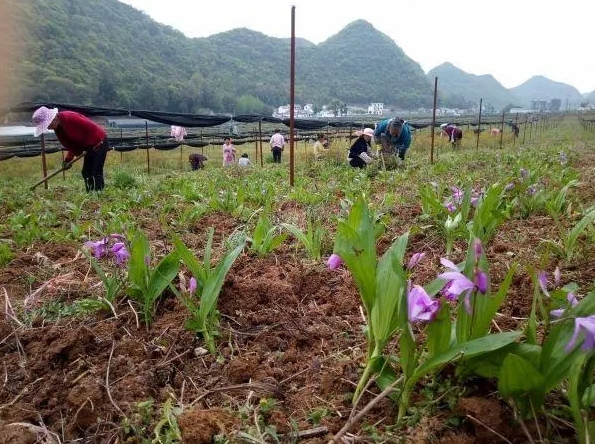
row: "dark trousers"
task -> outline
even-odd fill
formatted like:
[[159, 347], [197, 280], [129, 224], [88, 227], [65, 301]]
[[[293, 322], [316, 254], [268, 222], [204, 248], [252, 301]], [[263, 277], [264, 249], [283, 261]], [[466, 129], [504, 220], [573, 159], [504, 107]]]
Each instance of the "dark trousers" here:
[[105, 185], [103, 171], [104, 165], [109, 147], [107, 139], [95, 150], [89, 149], [86, 153], [83, 160], [82, 173], [85, 183], [86, 192], [93, 191], [99, 191], [103, 189]]
[[278, 147], [273, 147], [272, 150], [273, 155], [273, 159], [275, 163], [281, 163], [282, 148]]

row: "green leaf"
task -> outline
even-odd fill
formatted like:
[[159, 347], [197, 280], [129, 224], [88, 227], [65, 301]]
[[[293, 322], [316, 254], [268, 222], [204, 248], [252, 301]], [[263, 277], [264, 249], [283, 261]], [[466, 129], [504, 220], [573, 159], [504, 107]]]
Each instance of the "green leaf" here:
[[376, 272], [376, 295], [370, 318], [370, 327], [378, 348], [382, 349], [387, 342], [398, 328], [405, 328], [407, 321], [406, 315], [404, 323], [400, 324], [399, 319], [399, 307], [403, 298], [407, 298], [407, 283], [402, 264], [408, 240], [408, 232], [397, 239], [379, 260]]
[[507, 355], [512, 353], [523, 358], [536, 368], [539, 367], [541, 352], [541, 346], [515, 342], [492, 352], [486, 353], [473, 358], [464, 359], [462, 370], [462, 374], [476, 374], [485, 378], [497, 378], [500, 374], [502, 364]]
[[465, 357], [472, 357], [499, 349], [513, 342], [520, 336], [520, 332], [514, 331], [510, 332], [489, 335], [460, 344], [456, 345], [426, 361], [416, 369], [410, 380], [406, 383], [412, 387], [421, 377], [458, 358]]
[[442, 304], [441, 307], [434, 320], [427, 325], [426, 330], [426, 344], [428, 351], [428, 358], [431, 358], [444, 352], [447, 350], [451, 342], [452, 321], [450, 317], [450, 311], [447, 304]]
[[531, 406], [536, 411], [540, 408], [543, 403], [546, 392], [544, 389], [545, 378], [533, 365], [523, 358], [512, 353], [507, 355], [503, 362], [498, 383], [498, 391], [506, 398], [513, 398], [518, 406], [527, 414], [531, 414]]
[[179, 256], [175, 250], [164, 257], [158, 264], [151, 276], [148, 287], [148, 293], [150, 300], [155, 301], [163, 292], [177, 275], [180, 264]]
[[574, 331], [574, 318], [590, 316], [595, 312], [595, 292], [590, 292], [576, 305], [567, 310], [567, 318], [552, 324], [551, 330], [543, 344], [543, 348], [540, 365], [540, 371], [545, 377], [546, 390], [549, 391], [558, 385], [567, 375], [574, 362], [583, 352], [580, 347], [576, 347], [572, 350], [568, 351], [566, 347]]
[[204, 281], [206, 280], [206, 272], [204, 268], [196, 258], [195, 256], [186, 246], [179, 238], [173, 235], [173, 243], [176, 250], [180, 258], [189, 270], [192, 275], [199, 281], [200, 285], [204, 285]]
[[489, 331], [492, 321], [499, 309], [506, 296], [517, 268], [516, 262], [510, 268], [499, 288], [498, 293], [491, 295], [477, 295], [474, 302], [473, 309], [475, 313], [474, 322], [470, 338], [473, 339], [484, 336]]
[[334, 252], [340, 256], [351, 273], [355, 281], [362, 299], [367, 315], [371, 313], [376, 295], [376, 267], [377, 261], [375, 231], [375, 224], [369, 212], [366, 201], [362, 194], [355, 202], [350, 210], [347, 220], [340, 220], [337, 225]]

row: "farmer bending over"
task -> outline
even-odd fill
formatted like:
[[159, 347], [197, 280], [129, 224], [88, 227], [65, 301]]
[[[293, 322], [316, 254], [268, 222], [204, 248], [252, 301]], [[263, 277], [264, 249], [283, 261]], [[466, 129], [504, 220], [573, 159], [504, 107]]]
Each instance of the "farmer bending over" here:
[[381, 152], [384, 154], [397, 155], [400, 160], [399, 163], [403, 163], [405, 158], [405, 154], [409, 148], [411, 143], [411, 131], [408, 123], [397, 117], [381, 121], [376, 125], [376, 129], [374, 131], [374, 138], [377, 143], [381, 144]]
[[70, 163], [75, 157], [85, 153], [82, 170], [86, 191], [101, 191], [104, 187], [104, 178], [103, 169], [109, 147], [105, 130], [94, 122], [81, 114], [71, 111], [60, 111], [56, 108], [49, 108], [42, 106], [35, 111], [32, 117], [32, 121], [35, 126], [34, 134], [36, 137], [53, 129], [58, 140], [67, 152], [63, 164], [63, 168], [67, 169], [71, 167]]

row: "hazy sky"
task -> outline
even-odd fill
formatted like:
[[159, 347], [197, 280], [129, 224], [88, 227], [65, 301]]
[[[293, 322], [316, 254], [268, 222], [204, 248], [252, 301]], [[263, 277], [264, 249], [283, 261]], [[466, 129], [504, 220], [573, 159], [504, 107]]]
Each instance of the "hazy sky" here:
[[145, 12], [158, 22], [172, 26], [190, 37], [203, 37], [237, 28], [244, 27], [275, 37], [291, 37], [291, 6], [295, 6], [296, 35], [315, 43], [320, 43], [338, 32], [352, 21], [363, 19], [371, 23], [379, 31], [390, 36], [407, 55], [422, 66], [425, 72], [446, 61], [471, 74], [491, 74], [507, 88], [517, 86], [534, 75], [542, 75], [552, 80], [574, 85], [581, 93], [595, 91], [595, 62], [592, 51], [595, 8], [595, 3], [590, 0], [566, 0], [562, 2], [548, 2], [536, 0], [501, 0], [494, 2], [471, 0], [438, 0], [354, 2], [351, 8], [346, 1], [324, 0], [224, 0], [220, 1], [176, 0], [120, 0]]

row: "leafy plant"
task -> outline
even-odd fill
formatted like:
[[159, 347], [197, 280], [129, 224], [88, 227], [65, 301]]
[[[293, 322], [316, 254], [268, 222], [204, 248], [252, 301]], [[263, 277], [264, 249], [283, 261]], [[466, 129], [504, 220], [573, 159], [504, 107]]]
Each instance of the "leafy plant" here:
[[265, 214], [261, 213], [257, 222], [253, 233], [251, 237], [247, 237], [247, 240], [250, 244], [250, 250], [254, 252], [259, 256], [264, 256], [271, 252], [287, 239], [287, 234], [282, 232], [279, 234], [280, 226], [273, 225]]
[[[490, 324], [510, 284], [514, 270], [508, 274], [497, 295], [491, 297], [485, 272], [481, 268], [485, 259], [479, 241], [470, 244], [468, 255], [463, 271], [449, 261], [442, 260], [452, 270], [441, 275], [425, 289], [411, 284], [408, 271], [402, 266], [408, 238], [408, 232], [397, 238], [380, 259], [376, 256], [375, 233], [377, 229], [364, 197], [360, 196], [353, 205], [347, 218], [338, 221], [334, 252], [349, 268], [358, 288], [365, 311], [367, 325], [365, 329], [368, 342], [367, 361], [352, 401], [356, 403], [371, 376], [376, 373], [376, 382], [383, 388], [393, 385], [400, 387], [398, 421], [403, 418], [409, 404], [410, 395], [417, 381], [428, 374], [438, 371], [449, 362], [465, 357], [478, 356], [503, 347], [515, 341], [520, 336], [519, 332], [488, 334]], [[400, 356], [395, 358], [384, 355], [384, 347], [396, 334], [399, 338]], [[417, 342], [410, 325], [421, 320], [429, 321], [425, 331], [425, 340]], [[454, 327], [447, 298], [459, 300], [456, 306], [457, 319]], [[432, 299], [446, 284], [448, 293], [444, 300]], [[401, 376], [392, 368], [395, 363], [400, 368]], [[472, 282], [468, 277], [469, 273], [474, 277]]]
[[542, 244], [552, 248], [556, 253], [558, 255], [563, 257], [567, 260], [571, 260], [575, 253], [575, 251], [579, 237], [584, 233], [595, 220], [595, 207], [585, 214], [580, 221], [567, 232], [561, 234], [561, 241], [555, 241], [550, 239], [542, 240]]
[[218, 319], [217, 301], [226, 276], [235, 261], [244, 249], [243, 243], [224, 254], [215, 267], [212, 266], [211, 260], [214, 229], [210, 227], [208, 233], [208, 240], [204, 252], [203, 263], [199, 262], [194, 255], [179, 238], [175, 238], [174, 243], [177, 253], [196, 281], [196, 285], [190, 285], [179, 292], [172, 286], [170, 286], [190, 312], [191, 318], [186, 324], [187, 328], [202, 335], [210, 352], [215, 355], [216, 350], [214, 338], [218, 335]]
[[171, 252], [161, 259], [154, 268], [151, 265], [151, 250], [148, 238], [140, 230], [136, 232], [130, 246], [130, 258], [128, 264], [128, 272], [129, 286], [127, 290], [131, 298], [141, 305], [142, 318], [146, 325], [150, 324], [154, 315], [157, 302], [162, 293], [169, 285], [177, 275], [179, 268], [179, 257], [176, 251]]
[[320, 225], [315, 223], [310, 217], [307, 223], [307, 230], [304, 232], [294, 225], [287, 223], [282, 223], [280, 226], [288, 231], [301, 242], [310, 258], [314, 260], [319, 261], [321, 257], [321, 253], [324, 230]]

